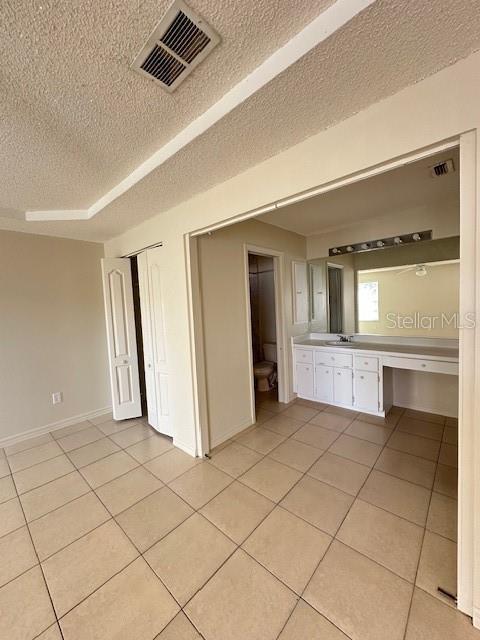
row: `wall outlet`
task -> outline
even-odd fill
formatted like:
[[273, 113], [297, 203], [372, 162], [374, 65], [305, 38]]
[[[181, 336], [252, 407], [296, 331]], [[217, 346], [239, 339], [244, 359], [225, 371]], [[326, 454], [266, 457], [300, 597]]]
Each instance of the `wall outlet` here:
[[52, 393], [52, 403], [53, 405], [58, 404], [63, 402], [63, 393], [61, 392], [56, 392]]

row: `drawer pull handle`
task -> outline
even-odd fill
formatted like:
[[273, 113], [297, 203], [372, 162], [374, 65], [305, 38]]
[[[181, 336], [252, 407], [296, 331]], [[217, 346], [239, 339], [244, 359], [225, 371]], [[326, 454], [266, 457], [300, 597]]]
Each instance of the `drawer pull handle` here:
[[339, 376], [342, 374], [339, 372], [337, 372], [337, 375]]
[[364, 377], [363, 374], [362, 376], [361, 374], [360, 379], [362, 379], [363, 381]]
[[421, 365], [424, 369], [427, 365], [425, 363], [422, 363]]
[[364, 365], [368, 365], [368, 361], [364, 361]]

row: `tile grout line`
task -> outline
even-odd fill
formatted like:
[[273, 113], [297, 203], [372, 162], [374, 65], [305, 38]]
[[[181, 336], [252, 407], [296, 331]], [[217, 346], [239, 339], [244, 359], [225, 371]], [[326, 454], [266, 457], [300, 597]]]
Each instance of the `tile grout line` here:
[[[303, 601], [305, 593], [320, 565], [326, 556], [334, 541], [338, 539], [336, 537], [338, 532], [342, 526], [356, 501], [362, 489], [365, 485], [374, 469], [377, 462], [382, 452], [386, 446], [386, 442], [385, 444], [378, 453], [377, 457], [364, 481], [358, 491], [352, 503], [336, 530], [325, 552], [315, 568], [310, 578], [307, 582], [302, 592], [301, 597]], [[329, 621], [336, 626], [327, 616], [323, 616]], [[316, 610], [306, 599], [305, 601]], [[325, 615], [319, 611], [320, 615]], [[394, 572], [390, 572], [395, 575]], [[381, 566], [385, 569], [382, 564]], [[359, 552], [354, 549], [354, 551]]]
[[[423, 533], [421, 546], [416, 568], [411, 599], [407, 614], [406, 623], [403, 638], [405, 640], [409, 625], [413, 601], [417, 581], [418, 577], [418, 572], [426, 535], [428, 519], [430, 509], [433, 495], [433, 488], [432, 486], [427, 512], [427, 516]], [[437, 458], [436, 468], [438, 468], [438, 462], [440, 455], [440, 449]], [[445, 418], [443, 431], [444, 431], [446, 419]], [[442, 437], [443, 439], [443, 432]]]
[[[39, 556], [29, 527], [21, 501], [19, 497], [17, 488], [15, 482], [15, 488], [17, 492], [17, 499], [21, 508], [25, 523], [26, 528], [28, 532], [30, 541], [31, 544], [38, 561], [39, 570], [40, 570], [45, 588], [48, 595], [53, 614], [60, 633], [62, 639], [64, 639], [63, 631], [60, 626], [59, 621], [54, 604], [53, 600]], [[39, 635], [48, 629], [56, 623], [54, 621], [53, 625], [50, 625], [41, 631]], [[7, 457], [7, 464], [11, 472], [11, 468]]]

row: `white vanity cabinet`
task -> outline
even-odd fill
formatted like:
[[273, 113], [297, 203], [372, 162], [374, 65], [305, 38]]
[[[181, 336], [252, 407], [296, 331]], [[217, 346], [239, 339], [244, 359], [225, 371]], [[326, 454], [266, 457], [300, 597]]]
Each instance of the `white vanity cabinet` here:
[[378, 357], [359, 354], [354, 354], [354, 379], [355, 383], [354, 394], [354, 407], [365, 412], [372, 412], [377, 413], [380, 409], [380, 385], [381, 379], [379, 371], [380, 367]]
[[363, 356], [359, 358], [351, 352], [344, 352], [306, 346], [294, 346], [295, 378], [295, 390], [298, 396], [307, 399], [343, 407], [354, 408], [370, 413], [381, 414], [380, 400], [381, 396], [378, 358]]
[[354, 409], [360, 412], [384, 417], [393, 404], [393, 370], [398, 369], [405, 369], [418, 372], [458, 375], [459, 367], [458, 352], [450, 348], [416, 346], [408, 344], [375, 346], [370, 344], [363, 349], [359, 343], [337, 347], [328, 345], [324, 341], [305, 337], [303, 342], [292, 341], [294, 365], [294, 389], [299, 397], [332, 405]]

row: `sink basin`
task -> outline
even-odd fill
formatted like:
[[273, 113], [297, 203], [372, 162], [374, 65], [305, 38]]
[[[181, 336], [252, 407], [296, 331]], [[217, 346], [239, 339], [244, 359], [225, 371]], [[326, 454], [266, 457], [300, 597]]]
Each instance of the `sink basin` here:
[[350, 347], [350, 348], [355, 346], [354, 344], [350, 342], [340, 341], [327, 341], [325, 344], [327, 345], [339, 347]]

